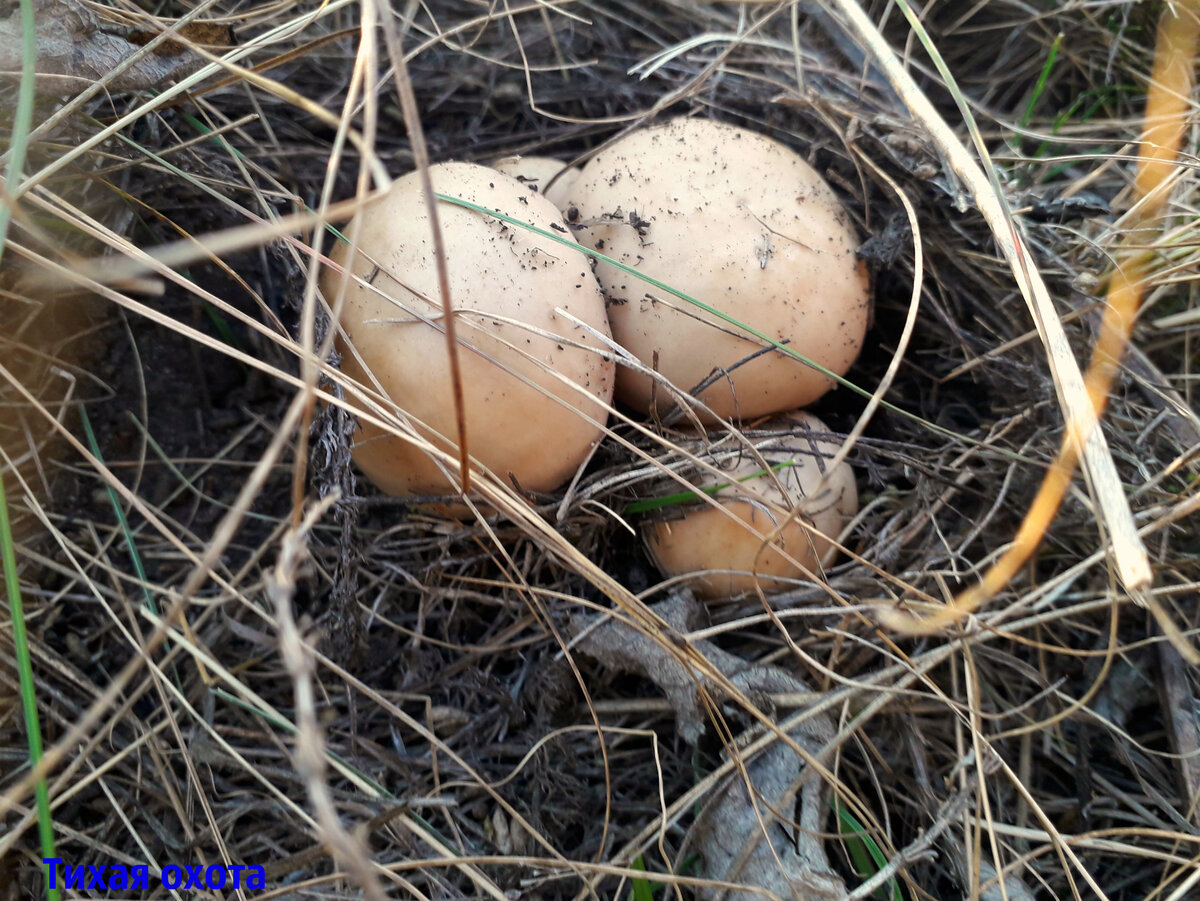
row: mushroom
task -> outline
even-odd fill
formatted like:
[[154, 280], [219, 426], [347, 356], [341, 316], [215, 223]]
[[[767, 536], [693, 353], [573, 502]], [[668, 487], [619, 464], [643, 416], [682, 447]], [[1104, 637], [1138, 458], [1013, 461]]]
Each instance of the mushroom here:
[[493, 168], [513, 177], [542, 194], [561, 210], [571, 186], [581, 173], [578, 167], [568, 167], [566, 163], [554, 158], [541, 156], [523, 156], [517, 155], [502, 158], [493, 162]]
[[[813, 415], [797, 411], [754, 427], [769, 437], [750, 440], [757, 453], [736, 452], [723, 480], [706, 474], [695, 484], [700, 490], [720, 488], [713, 496], [721, 510], [706, 501], [677, 509], [672, 517], [650, 523], [643, 532], [647, 549], [659, 569], [668, 577], [697, 574], [689, 584], [699, 595], [709, 598], [726, 597], [754, 590], [756, 586], [769, 593], [786, 587], [786, 579], [809, 578], [831, 562], [837, 551], [833, 541], [858, 508], [857, 492], [853, 471], [844, 461], [831, 471], [829, 461], [839, 448], [838, 442], [813, 437], [829, 430]], [[683, 445], [702, 453], [703, 441], [696, 437]], [[725, 454], [717, 454], [718, 466]]]
[[[529, 492], [552, 492], [575, 472], [602, 436], [614, 380], [613, 364], [600, 351], [609, 332], [602, 293], [583, 254], [485, 214], [444, 202], [438, 208], [456, 324], [469, 452], [501, 480]], [[417, 172], [398, 179], [384, 198], [361, 211], [358, 251], [351, 260], [345, 243], [330, 251], [333, 262], [353, 273], [340, 315], [342, 371], [369, 392], [377, 381], [384, 403], [410, 420], [421, 436], [456, 459], [458, 452], [455, 411], [428, 207]], [[367, 476], [385, 492], [395, 495], [442, 494], [455, 488], [432, 457], [416, 443], [363, 420], [355, 434], [351, 455]], [[430, 168], [434, 189], [550, 230], [566, 231], [557, 208], [518, 181], [484, 166], [445, 162]], [[331, 267], [322, 273], [321, 288], [331, 304], [339, 291], [341, 272]]]
[[[580, 242], [721, 311], [838, 374], [846, 373], [861, 348], [869, 317], [869, 287], [866, 269], [856, 257], [856, 235], [836, 196], [818, 173], [790, 148], [754, 132], [705, 119], [678, 119], [624, 137], [592, 158], [570, 188], [565, 210]], [[602, 263], [596, 271], [608, 299], [610, 321], [617, 342], [683, 392], [692, 391], [717, 416], [750, 418], [805, 406], [831, 388], [832, 379], [775, 349], [748, 333], [613, 266]], [[677, 399], [649, 375], [624, 366], [617, 373], [616, 397], [639, 412], [664, 414]]]

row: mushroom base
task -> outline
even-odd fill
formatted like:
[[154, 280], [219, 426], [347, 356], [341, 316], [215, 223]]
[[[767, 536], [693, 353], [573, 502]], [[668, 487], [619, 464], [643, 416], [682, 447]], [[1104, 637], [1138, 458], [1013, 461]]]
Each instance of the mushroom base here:
[[767, 547], [763, 540], [773, 534], [778, 523], [759, 506], [742, 500], [723, 503], [728, 513], [712, 508], [690, 512], [682, 519], [655, 523], [647, 529], [645, 546], [655, 563], [666, 576], [703, 573], [688, 583], [698, 595], [710, 599], [751, 592], [757, 587], [767, 594], [787, 588], [786, 580], [819, 577], [819, 569], [833, 560], [837, 550], [831, 540], [802, 521], [789, 523]]

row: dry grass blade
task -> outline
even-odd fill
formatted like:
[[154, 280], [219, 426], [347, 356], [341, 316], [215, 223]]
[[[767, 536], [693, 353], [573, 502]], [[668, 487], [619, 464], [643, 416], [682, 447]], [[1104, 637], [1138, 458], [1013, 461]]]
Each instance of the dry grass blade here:
[[330, 494], [306, 512], [300, 525], [284, 536], [279, 559], [267, 587], [268, 594], [274, 602], [282, 654], [294, 685], [298, 732], [294, 757], [295, 764], [306, 785], [320, 825], [320, 838], [340, 864], [346, 868], [366, 897], [372, 901], [384, 901], [386, 895], [372, 866], [365, 848], [342, 827], [325, 778], [325, 751], [314, 703], [312, 654], [299, 630], [292, 612], [296, 575], [304, 556], [308, 532], [338, 499], [337, 494]]
[[[393, 22], [389, 16], [383, 25], [387, 49], [396, 77], [396, 86], [415, 161], [422, 180], [422, 190], [427, 204], [443, 317], [447, 359], [449, 363], [459, 454], [460, 492], [465, 495], [470, 492], [471, 476], [462, 377], [457, 336], [457, 322], [450, 293], [445, 242], [440, 223], [434, 189], [429, 170], [430, 161], [420, 116], [400, 41]], [[416, 0], [411, 0], [405, 18], [411, 21], [417, 5]]]
[[881, 402], [891, 388], [915, 329], [921, 296], [924, 285], [924, 254], [918, 217], [911, 201], [895, 181], [869, 159], [864, 157], [863, 163], [874, 170], [900, 200], [912, 232], [914, 277], [908, 312], [894, 353], [884, 374], [855, 423], [842, 447], [829, 463], [828, 467], [831, 471], [846, 459], [857, 440], [862, 435]]
[[[1105, 313], [1084, 383], [1088, 408], [1079, 415], [1069, 415], [1063, 445], [1009, 550], [991, 567], [978, 584], [957, 597], [948, 607], [920, 620], [885, 611], [885, 619], [893, 628], [916, 632], [943, 628], [972, 612], [1005, 587], [1039, 546], [1069, 487], [1081, 454], [1093, 437], [1100, 434], [1096, 424], [1105, 409], [1121, 357], [1125, 352], [1150, 272], [1151, 252], [1141, 249], [1143, 239], [1137, 227], [1151, 223], [1164, 206], [1173, 181], [1184, 128], [1193, 67], [1200, 56], [1200, 3], [1186, 3], [1163, 11], [1146, 109], [1146, 127], [1139, 153], [1133, 233], [1118, 255], [1110, 282]], [[1132, 543], [1123, 541], [1125, 529], [1120, 518], [1105, 518], [1109, 525], [1118, 527], [1114, 535], [1119, 560], [1122, 545], [1142, 549], [1142, 575], [1131, 581], [1131, 570], [1118, 565], [1124, 583], [1136, 601], [1144, 602], [1143, 590], [1149, 585], [1151, 573], [1131, 517], [1127, 521]], [[1200, 664], [1199, 654], [1155, 604], [1154, 614], [1182, 655], [1192, 664]], [[1097, 487], [1102, 507], [1106, 491], [1102, 484]], [[1122, 496], [1120, 509], [1129, 511]]]
[[[308, 470], [308, 445], [316, 402], [319, 368], [316, 361], [327, 357], [332, 347], [333, 333], [328, 334], [319, 351], [315, 346], [317, 323], [317, 286], [324, 229], [318, 229], [314, 236], [313, 251], [309, 257], [301, 320], [302, 371], [304, 382], [303, 392], [305, 406], [298, 439], [297, 458], [292, 481], [292, 527], [299, 524], [305, 498]], [[366, 98], [362, 145], [373, 149], [377, 118], [377, 66], [374, 29], [377, 12], [376, 4], [368, 0], [363, 7], [360, 39], [353, 79], [347, 93], [335, 140], [330, 169], [322, 189], [320, 208], [323, 213], [328, 213], [333, 184], [332, 174], [340, 160], [345, 141], [352, 137], [350, 114], [362, 91]], [[364, 158], [358, 174], [358, 196], [367, 195], [369, 169]], [[335, 320], [345, 299], [346, 283], [343, 279], [333, 305], [333, 313]], [[387, 189], [388, 183], [386, 175], [378, 185], [381, 190]], [[351, 241], [357, 238], [357, 228], [353, 229]]]
[[[988, 222], [1025, 296], [1050, 356], [1071, 433], [1083, 440], [1083, 453], [1111, 540], [1120, 576], [1130, 591], [1140, 591], [1150, 584], [1151, 574], [1145, 551], [1138, 537], [1121, 485], [1101, 433], [1094, 427], [1097, 415], [1044, 282], [1033, 263], [1033, 255], [989, 179], [904, 68], [881, 35], [854, 0], [835, 0], [835, 4], [884, 70], [892, 84], [967, 185]], [[940, 629], [975, 609], [1006, 584], [1044, 536], [1049, 518], [1040, 510], [1034, 511], [1014, 543], [1012, 556], [996, 566], [979, 587], [964, 594], [953, 606], [921, 622], [884, 612], [890, 626], [907, 630]]]
[[[277, 433], [274, 452], [265, 453], [240, 493], [238, 499], [223, 519], [218, 533], [202, 559], [197, 561], [188, 581], [164, 613], [162, 621], [145, 639], [142, 654], [134, 657], [113, 677], [100, 696], [91, 703], [85, 712], [26, 775], [12, 784], [0, 797], [0, 810], [6, 810], [28, 795], [37, 781], [54, 771], [111, 708], [140, 669], [165, 641], [169, 629], [204, 582], [216, 575], [214, 568], [223, 551], [234, 536], [250, 504], [261, 488], [261, 484], [299, 421], [302, 405], [292, 404], [290, 422], [286, 417]], [[113, 487], [136, 505], [141, 507], [141, 500], [130, 493], [127, 487], [110, 474]], [[64, 436], [86, 460], [90, 456], [86, 449], [74, 436], [64, 432]], [[0, 365], [0, 375], [11, 375]], [[144, 515], [148, 512], [143, 506], [139, 511]]]

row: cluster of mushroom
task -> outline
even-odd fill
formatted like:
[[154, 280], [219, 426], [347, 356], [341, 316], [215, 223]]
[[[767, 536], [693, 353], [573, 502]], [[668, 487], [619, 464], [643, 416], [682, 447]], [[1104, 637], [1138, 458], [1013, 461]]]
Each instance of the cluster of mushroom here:
[[[816, 437], [828, 430], [813, 416], [795, 411], [819, 398], [850, 366], [862, 345], [869, 317], [868, 276], [855, 255], [855, 234], [830, 187], [803, 159], [784, 145], [748, 130], [687, 117], [633, 133], [599, 152], [580, 171], [543, 158], [508, 158], [491, 167], [449, 162], [430, 167], [434, 190], [538, 227], [536, 232], [456, 204], [438, 205], [458, 337], [469, 451], [479, 467], [523, 491], [553, 492], [583, 465], [601, 439], [613, 397], [636, 414], [657, 418], [682, 405], [708, 426], [734, 419], [770, 437], [731, 453], [727, 430], [685, 435], [676, 443], [709, 463], [695, 485], [707, 498], [647, 525], [647, 549], [666, 575], [705, 572], [694, 585], [709, 596], [779, 586], [777, 579], [809, 575], [831, 559], [834, 538], [858, 505], [850, 468], [828, 469], [838, 443]], [[442, 456], [363, 422], [354, 440], [353, 459], [382, 490], [398, 495], [440, 494], [453, 489], [457, 431], [429, 213], [415, 172], [398, 180], [387, 197], [359, 213], [357, 254], [336, 247], [321, 286], [329, 299], [339, 296], [342, 268], [352, 273], [341, 310], [343, 371], [364, 386], [377, 386]], [[608, 257], [594, 266], [565, 240]]]

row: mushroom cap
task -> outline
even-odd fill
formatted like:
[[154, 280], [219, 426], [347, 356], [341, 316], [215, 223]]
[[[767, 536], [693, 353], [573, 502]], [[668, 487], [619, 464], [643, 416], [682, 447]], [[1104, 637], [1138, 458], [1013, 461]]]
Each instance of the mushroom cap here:
[[[855, 255], [858, 242], [850, 222], [835, 195], [819, 174], [791, 149], [762, 135], [708, 119], [679, 119], [632, 134], [597, 154], [570, 188], [565, 209], [580, 242], [685, 293], [770, 336], [841, 376], [851, 366], [861, 347], [870, 315], [868, 272]], [[747, 359], [769, 345], [728, 323], [613, 266], [601, 264], [596, 271], [610, 305], [609, 314], [615, 340], [685, 393], [711, 380], [697, 395], [720, 418], [750, 418], [809, 405], [833, 385], [832, 379], [775, 349]], [[623, 366], [617, 373], [616, 397], [640, 412], [664, 413], [676, 402], [671, 392], [648, 376]]]
[[[614, 365], [596, 351], [604, 345], [589, 330], [608, 336], [603, 296], [585, 257], [546, 238], [478, 212], [444, 202], [438, 208], [458, 337], [468, 448], [472, 456], [502, 480], [528, 491], [549, 492], [567, 480], [599, 441], [613, 387]], [[434, 444], [457, 458], [457, 427], [428, 207], [417, 172], [397, 179], [387, 196], [360, 212], [359, 251], [348, 264], [349, 246], [342, 242], [329, 253], [336, 265], [347, 266], [359, 280], [349, 282], [339, 321], [351, 346], [339, 337], [343, 372], [370, 390], [373, 375], [386, 397]], [[352, 457], [373, 482], [392, 495], [441, 494], [455, 489], [429, 455], [413, 443], [363, 421], [354, 438]], [[472, 163], [443, 163], [430, 168], [434, 189], [548, 229], [563, 227], [556, 207], [511, 177]], [[342, 276], [332, 267], [321, 274], [322, 291], [333, 304]]]
[[[643, 533], [649, 554], [664, 575], [702, 574], [687, 583], [703, 598], [721, 598], [752, 591], [757, 586], [767, 593], [788, 587], [782, 580], [810, 578], [835, 558], [837, 549], [832, 542], [858, 509], [857, 489], [852, 468], [844, 462], [830, 472], [827, 465], [840, 446], [838, 441], [814, 437], [829, 430], [816, 416], [798, 411], [755, 426], [751, 434], [768, 433], [768, 438], [749, 438], [763, 460], [747, 451], [737, 455], [732, 463], [719, 463], [726, 473], [726, 480], [704, 475], [696, 483], [699, 488], [727, 485], [714, 496], [724, 511], [704, 502], [675, 511], [674, 517], [650, 523]], [[785, 523], [769, 547], [763, 544]], [[703, 453], [703, 441], [695, 439], [695, 449]], [[799, 510], [798, 516], [789, 521], [791, 511]], [[775, 469], [766, 473], [762, 461]]]
[[581, 173], [579, 167], [568, 167], [566, 163], [554, 158], [534, 155], [517, 155], [498, 159], [493, 164], [493, 168], [517, 179], [543, 195], [561, 210], [567, 198], [571, 186]]

